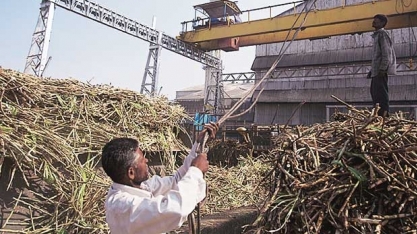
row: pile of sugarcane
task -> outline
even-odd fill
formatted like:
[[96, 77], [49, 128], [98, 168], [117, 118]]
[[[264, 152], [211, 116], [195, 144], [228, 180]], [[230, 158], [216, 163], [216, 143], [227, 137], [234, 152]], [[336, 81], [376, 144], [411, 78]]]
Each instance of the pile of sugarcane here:
[[[9, 173], [4, 167], [0, 172], [3, 177], [8, 176], [9, 183], [0, 190], [17, 191], [12, 204], [2, 204], [2, 224], [0, 232], [37, 233], [107, 233], [108, 229], [105, 221], [104, 208], [104, 200], [111, 182], [100, 167], [101, 149], [106, 142], [115, 137], [133, 137], [139, 140], [141, 148], [145, 151], [159, 151], [166, 170], [166, 174], [170, 174], [178, 165], [171, 151], [178, 148], [187, 151], [183, 144], [177, 140], [176, 134], [183, 129], [180, 123], [188, 117], [182, 107], [169, 103], [165, 97], [150, 98], [133, 91], [120, 89], [107, 85], [92, 85], [69, 79], [38, 78], [10, 70], [0, 69], [0, 158], [0, 170], [5, 158], [13, 161], [13, 167]], [[206, 175], [210, 188], [216, 188], [216, 192], [211, 194], [201, 212], [212, 213], [225, 209], [242, 206], [260, 198], [252, 190], [267, 166], [260, 162], [250, 161], [242, 162], [242, 169], [229, 170], [212, 167]], [[254, 165], [257, 170], [249, 170], [249, 165]], [[16, 220], [15, 215], [26, 217]], [[24, 185], [17, 188], [22, 180]], [[253, 181], [245, 180], [249, 176]]]
[[211, 165], [216, 165], [222, 167], [230, 167], [237, 166], [240, 158], [243, 157], [247, 157], [248, 155], [252, 155], [252, 151], [251, 147], [253, 147], [248, 143], [240, 143], [236, 140], [228, 139], [217, 139], [206, 144], [209, 146], [208, 156]]
[[[22, 232], [56, 232], [89, 233], [106, 231], [103, 204], [110, 182], [101, 170], [98, 170], [101, 149], [107, 141], [115, 137], [134, 137], [140, 141], [140, 147], [145, 150], [156, 150], [162, 152], [163, 160], [167, 167], [174, 167], [175, 158], [170, 156], [171, 148], [186, 148], [176, 140], [174, 128], [179, 129], [178, 123], [186, 117], [182, 107], [169, 104], [166, 98], [160, 97], [152, 99], [132, 91], [119, 89], [106, 85], [91, 85], [74, 80], [41, 78], [30, 76], [9, 70], [0, 70], [0, 156], [13, 159], [15, 166], [10, 173], [1, 173], [10, 176], [7, 189], [26, 189], [14, 187], [14, 180], [24, 180], [29, 192], [20, 193], [15, 199], [15, 204], [8, 207], [23, 207], [11, 211], [9, 218], [17, 211], [24, 210], [28, 219], [21, 222], [19, 226], [27, 226]], [[2, 226], [14, 226], [7, 219]]]
[[417, 233], [417, 121], [404, 119], [399, 113], [387, 118], [375, 116], [376, 111], [358, 110], [348, 104], [349, 113], [337, 113], [333, 116], [336, 121], [305, 127], [301, 126], [285, 130], [275, 140], [275, 148], [269, 155], [274, 167], [265, 178], [271, 182], [271, 190], [258, 218], [246, 231], [250, 233], [263, 233], [267, 231], [280, 233]]

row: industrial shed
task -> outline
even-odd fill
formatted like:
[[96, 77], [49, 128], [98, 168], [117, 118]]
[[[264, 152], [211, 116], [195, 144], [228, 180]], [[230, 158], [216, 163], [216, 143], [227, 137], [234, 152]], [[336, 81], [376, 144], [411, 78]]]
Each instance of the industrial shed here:
[[[176, 97], [175, 101], [182, 105], [190, 116], [194, 117], [196, 113], [204, 113], [204, 85], [200, 85], [187, 88], [176, 92]], [[253, 87], [254, 83], [237, 83], [223, 82], [222, 87], [223, 85], [224, 96], [221, 109], [225, 113], [238, 101]], [[254, 110], [252, 110], [236, 118], [231, 119], [226, 122], [226, 125], [245, 125], [253, 123], [254, 115]], [[249, 108], [252, 102], [251, 96], [245, 102], [239, 109], [235, 114], [239, 114]]]
[[[338, 36], [327, 38], [295, 41], [290, 45], [269, 81], [264, 85], [265, 89], [261, 95], [255, 109], [254, 122], [258, 124], [270, 124], [272, 119], [276, 124], [284, 124], [291, 118], [290, 124], [294, 125], [305, 124], [310, 124], [327, 121], [336, 109], [342, 111], [346, 109], [330, 96], [333, 95], [359, 108], [370, 108], [372, 103], [369, 90], [370, 84], [370, 79], [366, 79], [366, 75], [370, 68], [372, 45], [371, 33]], [[390, 112], [402, 111], [415, 118], [417, 109], [417, 28], [410, 27], [388, 31], [395, 45], [397, 60], [397, 75], [389, 77]], [[259, 81], [277, 58], [284, 43], [257, 45], [255, 60], [251, 69], [256, 72], [256, 80]], [[349, 1], [318, 1], [314, 7], [318, 10], [337, 7], [346, 2], [347, 5], [371, 1], [364, 0]], [[306, 1], [295, 8], [300, 13], [307, 3], [311, 5], [312, 1]], [[307, 102], [291, 116], [302, 101]], [[281, 14], [286, 15], [294, 13], [294, 8]]]

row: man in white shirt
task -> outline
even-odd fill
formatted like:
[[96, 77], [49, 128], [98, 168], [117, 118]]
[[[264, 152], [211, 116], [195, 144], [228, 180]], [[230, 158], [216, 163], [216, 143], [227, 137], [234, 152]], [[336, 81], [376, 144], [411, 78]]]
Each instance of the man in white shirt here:
[[148, 179], [148, 161], [144, 156], [140, 148], [137, 140], [129, 138], [121, 138], [113, 139], [104, 146], [102, 153], [102, 166], [106, 173], [113, 181], [108, 193], [105, 204], [106, 212], [106, 220], [112, 234], [128, 234], [132, 233], [139, 234], [154, 234], [168, 232], [181, 226], [198, 203], [204, 199], [206, 190], [206, 183], [202, 175], [208, 170], [209, 166], [206, 153], [201, 153], [197, 155], [196, 150], [200, 142], [202, 142], [206, 131], [213, 139], [219, 127], [216, 123], [205, 124], [204, 130], [200, 133], [189, 154], [184, 161], [183, 165], [179, 168], [173, 176], [162, 177], [156, 176]]

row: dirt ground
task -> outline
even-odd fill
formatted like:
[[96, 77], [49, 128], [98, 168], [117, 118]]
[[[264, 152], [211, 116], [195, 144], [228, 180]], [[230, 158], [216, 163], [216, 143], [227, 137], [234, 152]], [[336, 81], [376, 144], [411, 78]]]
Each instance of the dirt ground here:
[[[242, 207], [236, 209], [230, 210], [222, 213], [210, 215], [205, 216], [201, 218], [201, 234], [238, 234], [242, 233], [242, 226], [250, 224], [257, 218], [258, 211], [256, 207]], [[187, 225], [184, 226], [179, 233], [190, 233]]]

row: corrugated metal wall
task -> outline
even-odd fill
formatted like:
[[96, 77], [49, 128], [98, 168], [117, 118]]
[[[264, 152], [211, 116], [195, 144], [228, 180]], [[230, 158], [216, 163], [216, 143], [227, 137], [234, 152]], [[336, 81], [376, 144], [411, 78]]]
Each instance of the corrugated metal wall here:
[[[327, 76], [316, 78], [305, 78], [279, 79], [276, 81], [270, 81], [265, 84], [265, 89], [259, 98], [259, 102], [299, 102], [303, 101], [312, 102], [333, 102], [334, 100], [329, 96], [334, 95], [348, 102], [371, 102], [371, 98], [369, 93], [370, 79], [366, 79], [366, 74], [361, 75]], [[411, 101], [416, 102], [417, 98], [417, 78], [416, 74], [402, 74], [404, 75], [390, 77], [388, 84], [390, 88], [390, 101]]]
[[185, 108], [185, 109], [190, 116], [194, 116], [196, 113], [200, 113], [204, 112], [204, 101], [201, 99], [198, 99], [194, 100], [179, 100], [178, 103]]
[[[368, 68], [363, 63], [371, 63], [363, 58], [371, 59], [363, 53], [372, 51], [372, 32], [359, 35], [344, 35], [325, 39], [294, 41], [289, 48], [286, 53], [294, 56], [286, 62], [290, 62], [287, 67], [282, 65], [280, 69], [291, 66], [291, 61], [303, 61], [302, 66], [323, 67], [335, 66], [339, 64], [329, 64], [328, 60], [335, 61], [331, 57], [349, 56], [349, 58], [340, 65], [344, 67], [349, 60], [355, 68], [362, 70], [353, 74], [348, 70], [338, 75], [311, 76], [307, 74], [301, 77], [284, 78], [280, 77], [271, 80], [267, 83], [256, 107], [255, 122], [262, 124], [270, 124], [278, 106], [278, 111], [274, 123], [285, 124], [296, 106], [303, 101], [307, 102], [291, 119], [290, 125], [309, 124], [326, 121], [326, 106], [338, 104], [330, 95], [334, 95], [352, 104], [365, 105], [370, 105], [371, 99], [369, 92], [370, 80], [365, 78]], [[417, 104], [417, 69], [412, 69], [408, 72], [403, 72], [399, 75], [390, 77], [389, 83], [390, 89], [390, 105], [408, 106]], [[389, 30], [390, 35], [397, 48], [402, 51], [395, 51], [401, 55], [403, 62], [413, 57], [413, 66], [417, 66], [417, 28], [402, 28], [404, 29]], [[316, 5], [316, 9], [325, 9], [341, 6], [345, 1], [347, 5], [369, 2], [373, 0], [319, 0]], [[278, 55], [284, 43], [275, 43], [277, 44], [259, 45], [256, 49], [256, 57]], [[253, 69], [257, 71], [256, 80], [261, 79], [267, 70], [266, 64], [272, 62], [258, 58], [258, 65], [254, 61]], [[298, 13], [304, 8], [304, 4], [311, 4], [312, 0], [309, 0], [295, 8]], [[294, 10], [289, 10], [281, 15], [293, 14]], [[304, 61], [308, 57], [312, 62]], [[400, 108], [393, 108], [393, 110], [403, 110]], [[405, 112], [411, 109], [404, 107]], [[272, 61], [276, 59], [271, 57]]]
[[[294, 41], [289, 47], [286, 52], [286, 54], [299, 54], [312, 53], [324, 51], [331, 51], [344, 50], [354, 48], [364, 48], [372, 46], [372, 37], [371, 39], [372, 32], [368, 32], [360, 35], [348, 35], [336, 36], [329, 39], [306, 40]], [[387, 30], [390, 35], [393, 42], [397, 44], [415, 42], [417, 35], [417, 28], [414, 27], [399, 29]], [[258, 45], [256, 49], [256, 56], [263, 56], [278, 55], [284, 43], [273, 43], [275, 44]], [[410, 50], [411, 55], [415, 53], [415, 48]]]
[[320, 110], [327, 108], [325, 104], [315, 103], [311, 103], [302, 105], [302, 107], [300, 103], [258, 103], [256, 106], [256, 113], [262, 113], [261, 115], [257, 114], [255, 116], [254, 122], [259, 125], [268, 125], [275, 124], [282, 125], [286, 124], [291, 125], [298, 125], [302, 122], [306, 124], [318, 123], [326, 121], [326, 113]]

